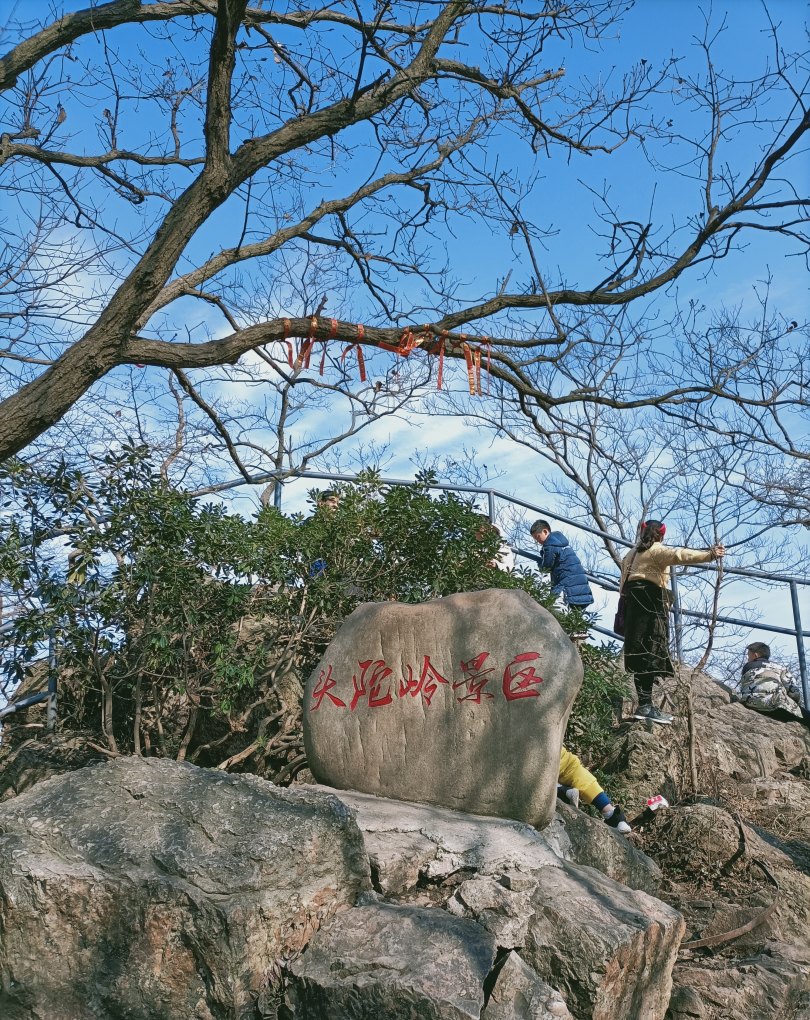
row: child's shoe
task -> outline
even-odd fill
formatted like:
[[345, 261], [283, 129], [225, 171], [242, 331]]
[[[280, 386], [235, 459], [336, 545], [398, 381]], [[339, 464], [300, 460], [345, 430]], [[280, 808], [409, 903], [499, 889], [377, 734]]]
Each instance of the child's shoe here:
[[632, 831], [622, 810], [618, 805], [614, 805], [612, 813], [604, 819], [607, 824], [612, 827], [622, 834], [626, 834]]
[[574, 808], [579, 808], [580, 791], [576, 788], [563, 785], [565, 784], [557, 783], [557, 794], [558, 798], [568, 801]]

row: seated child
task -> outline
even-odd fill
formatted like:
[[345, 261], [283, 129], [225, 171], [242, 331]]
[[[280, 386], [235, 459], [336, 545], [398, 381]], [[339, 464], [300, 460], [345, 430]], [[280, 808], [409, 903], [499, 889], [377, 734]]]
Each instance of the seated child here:
[[801, 687], [787, 668], [770, 660], [770, 646], [761, 642], [755, 642], [746, 647], [746, 661], [742, 668], [740, 679], [733, 693], [748, 707], [779, 721], [810, 723], [810, 713], [804, 705]]

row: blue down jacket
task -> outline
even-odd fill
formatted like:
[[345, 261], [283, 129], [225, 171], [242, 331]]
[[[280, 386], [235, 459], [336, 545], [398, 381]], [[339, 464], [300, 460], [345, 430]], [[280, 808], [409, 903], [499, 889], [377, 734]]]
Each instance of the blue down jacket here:
[[540, 568], [551, 571], [551, 591], [556, 594], [564, 593], [568, 605], [583, 607], [593, 603], [594, 599], [583, 568], [577, 556], [562, 533], [555, 531], [550, 533], [541, 548], [540, 561]]

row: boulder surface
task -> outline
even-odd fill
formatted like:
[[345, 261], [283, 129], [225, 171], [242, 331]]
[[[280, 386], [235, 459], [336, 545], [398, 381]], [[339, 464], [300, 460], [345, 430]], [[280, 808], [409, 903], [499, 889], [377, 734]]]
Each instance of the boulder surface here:
[[304, 702], [304, 736], [310, 769], [319, 782], [340, 789], [351, 789], [397, 799], [444, 806], [469, 813], [518, 819], [540, 828], [553, 819], [560, 750], [569, 712], [582, 680], [582, 664], [576, 649], [552, 615], [522, 591], [489, 590], [455, 595], [420, 605], [389, 603], [362, 605], [346, 619], [307, 683]]
[[479, 1020], [484, 1002], [484, 983], [494, 963], [496, 952], [495, 940], [475, 922], [455, 917], [444, 911], [383, 904], [368, 904], [343, 913], [331, 920], [314, 936], [306, 953], [292, 964], [290, 1000], [295, 1017], [325, 1020], [444, 1020]]
[[285, 791], [252, 776], [234, 777], [166, 760], [126, 758], [50, 779], [0, 806], [0, 1015], [7, 1020], [90, 1020], [113, 1017], [201, 1020], [253, 1018], [260, 989], [277, 978], [286, 960], [304, 946], [323, 920], [353, 903], [370, 882], [362, 838], [350, 811], [334, 797], [304, 788]]
[[[617, 872], [649, 888], [657, 887], [657, 868], [642, 868], [644, 857], [623, 836], [581, 812], [584, 825], [575, 844], [569, 840], [565, 826], [574, 809], [564, 807], [553, 823], [540, 831], [514, 821], [468, 815], [433, 806], [403, 803], [342, 790], [335, 795], [355, 809], [371, 862], [372, 879], [378, 892], [409, 907], [428, 907], [461, 920], [473, 921], [491, 936], [500, 954], [510, 954], [510, 965], [496, 963], [484, 985], [490, 992], [482, 1018], [486, 1020], [545, 1020], [546, 1015], [573, 1016], [595, 1020], [664, 1020], [672, 983], [671, 973], [685, 925], [679, 912], [640, 889], [633, 890], [592, 868], [573, 863], [574, 855], [603, 858]], [[362, 983], [383, 985], [374, 994], [390, 994], [390, 966], [387, 962], [378, 972], [364, 965]], [[321, 997], [328, 986], [325, 963], [301, 972], [317, 977]], [[436, 1011], [445, 1008], [435, 990], [421, 985], [422, 1011], [430, 998]], [[589, 847], [588, 830], [597, 848], [603, 836], [616, 845], [615, 856]], [[329, 931], [353, 928], [354, 910], [337, 918]], [[396, 953], [384, 943], [385, 960], [408, 956], [410, 935]], [[315, 999], [298, 996], [296, 1020], [321, 1015], [301, 1008]], [[444, 1012], [414, 1012], [413, 1016], [445, 1016]], [[368, 1016], [357, 1005], [357, 1011], [335, 1016]], [[348, 951], [342, 941], [336, 968]], [[370, 991], [363, 1002], [374, 1001]]]

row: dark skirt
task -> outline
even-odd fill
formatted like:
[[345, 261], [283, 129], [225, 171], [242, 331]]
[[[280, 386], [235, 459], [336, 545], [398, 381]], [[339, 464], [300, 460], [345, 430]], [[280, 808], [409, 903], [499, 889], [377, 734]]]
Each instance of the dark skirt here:
[[624, 589], [627, 596], [625, 615], [624, 658], [625, 669], [634, 674], [652, 674], [658, 676], [675, 676], [674, 670], [669, 651], [669, 610], [667, 592], [654, 583], [644, 580], [633, 580], [625, 584]]

